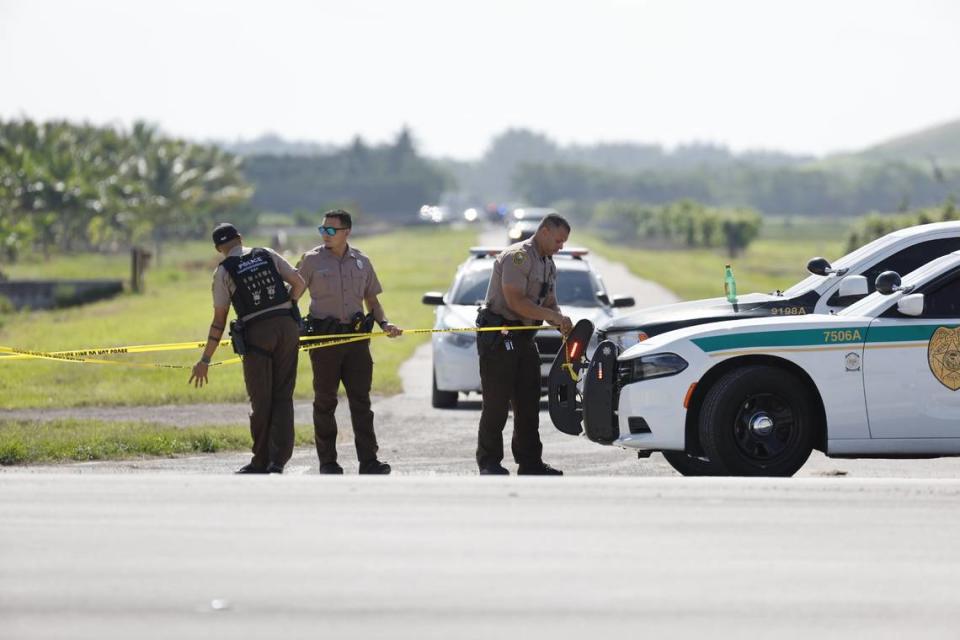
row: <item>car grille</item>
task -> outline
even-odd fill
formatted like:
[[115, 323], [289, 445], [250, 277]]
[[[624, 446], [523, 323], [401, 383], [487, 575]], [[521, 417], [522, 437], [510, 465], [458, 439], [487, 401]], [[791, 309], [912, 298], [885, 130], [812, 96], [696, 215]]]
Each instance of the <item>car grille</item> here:
[[535, 339], [540, 355], [541, 362], [548, 363], [552, 363], [557, 353], [561, 350], [563, 342], [559, 335], [545, 335], [537, 334]]

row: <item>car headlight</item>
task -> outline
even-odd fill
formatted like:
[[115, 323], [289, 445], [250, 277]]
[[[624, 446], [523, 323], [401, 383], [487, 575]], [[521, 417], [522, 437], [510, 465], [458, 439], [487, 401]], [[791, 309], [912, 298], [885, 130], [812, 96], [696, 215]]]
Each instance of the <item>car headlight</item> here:
[[615, 343], [621, 351], [621, 353], [627, 349], [637, 344], [644, 339], [646, 339], [647, 335], [640, 331], [628, 331], [624, 332], [607, 334], [607, 338]]
[[441, 340], [453, 346], [460, 348], [473, 348], [476, 344], [476, 334], [471, 332], [449, 332], [441, 335]]
[[674, 353], [663, 353], [644, 356], [619, 362], [619, 383], [624, 385], [643, 380], [674, 375], [678, 374], [687, 368], [688, 364], [684, 359]]

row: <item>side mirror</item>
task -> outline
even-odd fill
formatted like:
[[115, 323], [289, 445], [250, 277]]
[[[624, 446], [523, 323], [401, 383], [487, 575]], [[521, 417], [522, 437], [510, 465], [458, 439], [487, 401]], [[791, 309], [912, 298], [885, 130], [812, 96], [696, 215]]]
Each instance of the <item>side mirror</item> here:
[[901, 278], [899, 274], [894, 271], [885, 271], [877, 276], [875, 283], [875, 289], [883, 295], [890, 295], [899, 290], [901, 283]]
[[633, 296], [622, 296], [614, 295], [612, 301], [611, 306], [614, 308], [622, 308], [635, 306], [636, 302]]
[[831, 267], [829, 261], [822, 257], [814, 257], [807, 262], [807, 270], [811, 273], [816, 275], [825, 276], [830, 273]]
[[911, 294], [902, 297], [898, 302], [897, 308], [899, 312], [905, 315], [916, 317], [922, 315], [924, 308], [924, 294]]
[[612, 304], [607, 293], [603, 292], [597, 292], [596, 295], [598, 300], [603, 304], [608, 306]]
[[444, 304], [444, 294], [440, 292], [428, 292], [423, 295], [422, 299], [422, 303], [426, 305], [440, 306]]
[[860, 275], [853, 275], [845, 277], [841, 280], [839, 288], [839, 294], [840, 298], [863, 296], [867, 295], [869, 291], [867, 277]]

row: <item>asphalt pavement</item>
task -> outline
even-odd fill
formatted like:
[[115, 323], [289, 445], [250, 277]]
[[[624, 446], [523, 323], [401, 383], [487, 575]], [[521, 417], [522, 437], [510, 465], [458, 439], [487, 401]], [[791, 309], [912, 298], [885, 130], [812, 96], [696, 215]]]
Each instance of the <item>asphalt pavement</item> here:
[[960, 482], [954, 480], [581, 478], [230, 476], [147, 473], [127, 476], [106, 475], [0, 474], [0, 635], [4, 638], [392, 638], [775, 637], [955, 638], [960, 620], [960, 549], [955, 543], [960, 524]]

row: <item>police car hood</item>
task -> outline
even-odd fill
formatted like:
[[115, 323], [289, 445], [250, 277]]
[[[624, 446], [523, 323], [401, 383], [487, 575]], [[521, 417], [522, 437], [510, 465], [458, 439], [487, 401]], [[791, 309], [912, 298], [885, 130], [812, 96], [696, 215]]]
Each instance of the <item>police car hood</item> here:
[[614, 318], [597, 328], [605, 334], [643, 330], [653, 325], [672, 325], [678, 328], [687, 324], [697, 324], [749, 317], [770, 315], [767, 308], [770, 303], [785, 300], [781, 297], [768, 294], [753, 293], [739, 297], [736, 304], [729, 303], [725, 297], [703, 299], [646, 308], [636, 312]]

